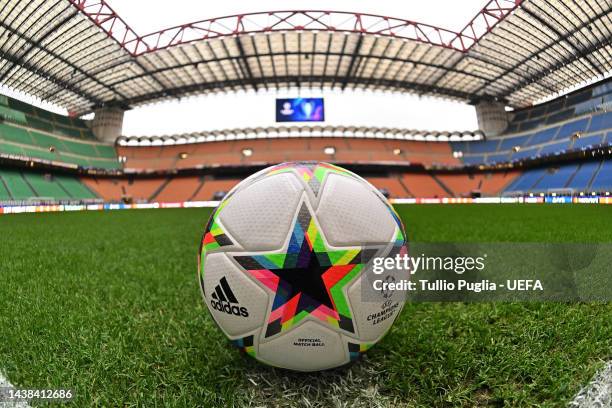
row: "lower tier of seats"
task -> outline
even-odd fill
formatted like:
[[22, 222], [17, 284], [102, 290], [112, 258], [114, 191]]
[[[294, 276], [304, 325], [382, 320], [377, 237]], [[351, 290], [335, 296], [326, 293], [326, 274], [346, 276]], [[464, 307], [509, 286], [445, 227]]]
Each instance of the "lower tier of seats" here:
[[531, 169], [524, 172], [511, 183], [505, 190], [506, 193], [514, 194], [531, 193], [574, 192], [608, 192], [612, 191], [612, 160], [602, 161], [601, 160], [543, 168]]
[[[568, 192], [573, 194], [612, 191], [612, 160], [598, 160], [532, 169], [521, 172], [516, 170], [508, 171], [465, 174], [421, 173], [393, 173], [371, 176], [364, 174], [365, 178], [388, 197], [395, 198], [440, 198], [482, 196], [494, 196], [536, 193]], [[132, 176], [114, 177], [83, 177], [79, 179], [73, 176], [40, 173], [26, 170], [0, 169], [0, 202], [19, 201], [57, 201], [100, 200], [106, 202], [166, 202], [205, 201], [219, 199], [241, 181], [242, 177], [222, 178], [212, 175], [172, 176], [145, 178], [136, 178]]]
[[73, 176], [57, 175], [39, 173], [9, 169], [0, 169], [0, 202], [21, 201], [83, 201], [100, 199], [97, 195]]

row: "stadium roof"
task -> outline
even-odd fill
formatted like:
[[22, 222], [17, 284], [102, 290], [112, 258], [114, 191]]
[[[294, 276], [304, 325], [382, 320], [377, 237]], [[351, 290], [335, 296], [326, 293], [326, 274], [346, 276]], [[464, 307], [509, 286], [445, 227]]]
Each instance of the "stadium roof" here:
[[380, 89], [442, 96], [467, 101], [486, 99], [502, 100], [515, 107], [522, 107], [583, 82], [605, 77], [612, 69], [611, 0], [492, 0], [459, 32], [397, 18], [355, 13], [324, 11], [280, 11], [231, 16], [191, 23], [140, 36], [102, 0], [9, 0], [0, 7], [0, 83], [63, 107], [76, 114], [82, 114], [102, 106], [128, 107], [187, 95], [241, 89], [282, 88], [295, 86]]

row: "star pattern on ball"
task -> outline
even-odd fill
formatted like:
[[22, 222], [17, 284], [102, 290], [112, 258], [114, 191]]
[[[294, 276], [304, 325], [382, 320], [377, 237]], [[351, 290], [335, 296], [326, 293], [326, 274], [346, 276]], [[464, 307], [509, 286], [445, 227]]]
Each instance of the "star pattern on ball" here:
[[289, 329], [307, 317], [311, 316], [335, 327], [354, 333], [352, 315], [344, 291], [345, 287], [356, 278], [378, 250], [373, 248], [329, 248], [309, 209], [304, 201], [301, 206], [291, 233], [287, 249], [281, 252], [248, 256], [234, 256], [235, 260], [253, 277], [262, 283], [275, 294], [266, 330], [265, 337], [270, 337]]

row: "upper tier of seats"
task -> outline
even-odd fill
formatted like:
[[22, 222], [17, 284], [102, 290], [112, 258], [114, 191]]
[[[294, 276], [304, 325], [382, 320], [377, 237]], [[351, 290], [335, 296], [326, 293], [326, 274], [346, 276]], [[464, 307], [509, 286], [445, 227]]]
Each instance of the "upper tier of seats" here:
[[579, 150], [601, 145], [612, 145], [612, 82], [607, 82], [571, 94], [553, 101], [515, 112], [508, 128], [501, 137], [477, 142], [452, 142], [453, 151], [461, 151], [463, 155], [463, 162], [470, 165], [483, 164], [493, 164], [559, 154], [572, 150]]
[[316, 160], [343, 163], [375, 162], [386, 163], [418, 163], [426, 165], [438, 164], [445, 165], [461, 165], [460, 161], [453, 157], [449, 143], [440, 142], [422, 142], [398, 140], [305, 137], [298, 138], [260, 139], [201, 143], [180, 145], [144, 147], [117, 147], [118, 154], [126, 158], [125, 168], [134, 169], [180, 169], [218, 166], [222, 165], [269, 164], [287, 161]]
[[11, 98], [0, 95], [0, 154], [8, 155], [73, 164], [83, 167], [90, 168], [115, 169], [120, 168], [114, 146], [96, 142], [91, 131], [81, 119], [58, 115]]

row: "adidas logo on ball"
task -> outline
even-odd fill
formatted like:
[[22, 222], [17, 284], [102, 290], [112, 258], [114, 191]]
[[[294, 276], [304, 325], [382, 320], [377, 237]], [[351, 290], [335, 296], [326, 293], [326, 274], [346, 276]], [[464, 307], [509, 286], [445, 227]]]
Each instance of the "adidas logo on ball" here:
[[228, 283], [225, 277], [220, 279], [219, 285], [216, 286], [215, 290], [211, 296], [212, 298], [210, 302], [211, 305], [214, 309], [228, 314], [245, 317], [249, 316], [247, 308], [239, 306], [239, 303]]

